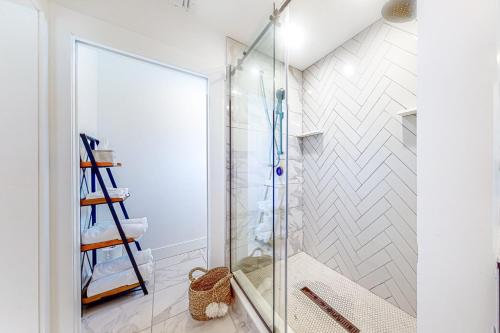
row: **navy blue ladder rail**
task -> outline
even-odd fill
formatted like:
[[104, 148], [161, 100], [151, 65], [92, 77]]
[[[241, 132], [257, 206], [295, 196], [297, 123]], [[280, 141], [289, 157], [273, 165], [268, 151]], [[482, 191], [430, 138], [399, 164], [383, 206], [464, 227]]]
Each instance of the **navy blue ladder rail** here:
[[[147, 295], [148, 291], [142, 276], [139, 270], [128, 241], [124, 232], [105, 183], [92, 151], [96, 148], [100, 141], [81, 132], [80, 136], [91, 164], [91, 188], [93, 193], [96, 189], [96, 178], [102, 191], [108, 207], [113, 218], [115, 224], [119, 233], [122, 244], [125, 248], [135, 273], [140, 286], [144, 294]], [[106, 167], [107, 174], [113, 187], [117, 189], [117, 186], [110, 168]], [[96, 205], [91, 205], [91, 220], [93, 226], [96, 222]], [[123, 215], [127, 220], [129, 217], [123, 202], [121, 200], [120, 205]], [[96, 250], [92, 250], [92, 265], [91, 270], [96, 264]], [[141, 250], [140, 244], [135, 240], [135, 244], [138, 250]]]

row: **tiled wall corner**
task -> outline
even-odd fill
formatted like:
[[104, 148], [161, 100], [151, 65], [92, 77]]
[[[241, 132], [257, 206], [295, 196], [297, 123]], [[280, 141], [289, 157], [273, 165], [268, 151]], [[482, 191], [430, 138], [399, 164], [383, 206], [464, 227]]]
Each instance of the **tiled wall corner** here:
[[324, 135], [304, 139], [303, 147], [304, 183], [304, 245], [307, 253], [412, 315], [416, 314], [416, 276], [417, 264], [416, 213], [416, 116], [402, 118], [395, 113], [404, 109], [416, 107], [416, 65], [417, 23], [390, 25], [382, 21], [378, 21], [303, 72], [303, 130], [323, 129]]

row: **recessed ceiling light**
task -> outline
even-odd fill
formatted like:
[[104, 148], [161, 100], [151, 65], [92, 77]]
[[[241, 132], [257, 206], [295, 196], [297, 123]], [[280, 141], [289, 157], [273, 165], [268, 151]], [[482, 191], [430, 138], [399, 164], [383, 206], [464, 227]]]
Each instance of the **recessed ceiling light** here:
[[179, 8], [182, 8], [188, 11], [193, 8], [194, 5], [196, 1], [194, 0], [169, 0], [172, 6]]
[[300, 48], [303, 44], [305, 39], [304, 38], [304, 31], [300, 27], [293, 23], [285, 23], [282, 29], [282, 33], [287, 47], [291, 50], [296, 50]]

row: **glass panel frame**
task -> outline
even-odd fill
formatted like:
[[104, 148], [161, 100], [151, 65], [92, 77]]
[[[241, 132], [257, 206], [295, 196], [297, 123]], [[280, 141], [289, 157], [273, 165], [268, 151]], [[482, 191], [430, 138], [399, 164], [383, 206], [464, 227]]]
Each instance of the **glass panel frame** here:
[[259, 38], [247, 51], [243, 52], [243, 59], [238, 61], [236, 67], [230, 67], [229, 79], [230, 97], [230, 203], [230, 231], [231, 235], [230, 256], [231, 269], [236, 280], [266, 324], [271, 328], [275, 326], [275, 303], [274, 296], [275, 276], [274, 272], [275, 262], [274, 221], [275, 211], [274, 169], [276, 164], [277, 141], [273, 137], [273, 133], [276, 128], [275, 103], [274, 49], [275, 27], [274, 22], [270, 22]]
[[[273, 332], [287, 332], [287, 284], [288, 200], [288, 58], [283, 24], [287, 16], [287, 10], [274, 10], [270, 21], [254, 43], [248, 48], [240, 51], [243, 56], [228, 67], [230, 160], [229, 176], [230, 234], [230, 265], [236, 281], [268, 327]], [[255, 237], [257, 232], [261, 226], [270, 238], [267, 248], [263, 249], [262, 237]], [[253, 185], [266, 188], [261, 192], [252, 190]], [[267, 166], [262, 163], [265, 154], [269, 155]], [[257, 134], [264, 129], [266, 134]], [[260, 246], [255, 243], [256, 238], [260, 242]], [[260, 106], [256, 101], [260, 98]]]

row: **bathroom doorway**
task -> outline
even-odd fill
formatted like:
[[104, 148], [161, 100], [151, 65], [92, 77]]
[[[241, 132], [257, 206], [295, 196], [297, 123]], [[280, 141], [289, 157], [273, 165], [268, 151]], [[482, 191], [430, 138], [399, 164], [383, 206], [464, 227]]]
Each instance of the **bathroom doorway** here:
[[[81, 332], [132, 331], [148, 330], [161, 325], [187, 309], [188, 271], [194, 267], [207, 267], [208, 257], [207, 245], [208, 223], [207, 186], [207, 139], [208, 79], [201, 75], [83, 41], [77, 41], [75, 49], [75, 101], [78, 136], [80, 214], [78, 222], [81, 276], [80, 282], [83, 304]], [[120, 238], [114, 215], [116, 215], [126, 236], [135, 239], [129, 246], [137, 268]], [[91, 151], [98, 170], [81, 166], [93, 162], [85, 148], [85, 139], [93, 145]], [[115, 246], [94, 247], [107, 241], [119, 241]], [[105, 183], [106, 192], [99, 186], [99, 172]], [[106, 195], [110, 197], [115, 214], [106, 202]], [[92, 201], [101, 199], [105, 202]]]

